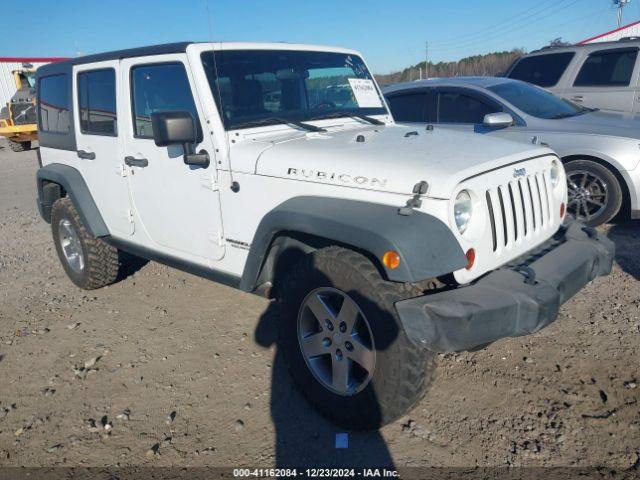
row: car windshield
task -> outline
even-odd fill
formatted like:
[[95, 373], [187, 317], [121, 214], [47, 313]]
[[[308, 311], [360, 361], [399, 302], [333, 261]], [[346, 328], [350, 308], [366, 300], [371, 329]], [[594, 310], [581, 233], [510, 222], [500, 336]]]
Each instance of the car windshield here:
[[507, 82], [488, 87], [489, 90], [493, 92], [525, 113], [538, 118], [547, 119], [558, 119], [571, 117], [583, 114], [593, 110], [575, 104], [566, 100], [562, 99], [543, 89], [529, 84], [513, 81], [515, 82]]
[[387, 114], [379, 91], [369, 71], [360, 57], [350, 54], [331, 52], [276, 50], [223, 50], [215, 52], [202, 53], [202, 60], [214, 98], [222, 115], [227, 130], [282, 123], [307, 122], [316, 119], [355, 116], [366, 120], [369, 116]]

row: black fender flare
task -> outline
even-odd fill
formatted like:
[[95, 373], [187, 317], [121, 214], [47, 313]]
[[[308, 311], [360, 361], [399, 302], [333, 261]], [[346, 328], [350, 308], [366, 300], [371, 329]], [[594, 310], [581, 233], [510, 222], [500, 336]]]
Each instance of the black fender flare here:
[[59, 185], [70, 198], [90, 234], [96, 237], [109, 236], [109, 231], [81, 174], [77, 169], [63, 164], [53, 163], [40, 168], [37, 172], [36, 176], [38, 196], [38, 206], [41, 216], [47, 223], [51, 223], [51, 209], [54, 203], [61, 195], [60, 190], [48, 188], [53, 184]]
[[466, 256], [449, 227], [432, 215], [417, 211], [406, 217], [398, 213], [399, 207], [395, 206], [345, 199], [304, 196], [287, 200], [266, 214], [260, 223], [253, 238], [239, 288], [250, 292], [256, 287], [261, 270], [274, 238], [284, 232], [294, 232], [311, 235], [354, 247], [370, 254], [380, 260], [386, 251], [392, 250], [397, 252], [401, 259], [400, 266], [394, 270], [383, 267], [388, 279], [397, 282], [417, 282], [454, 272], [467, 265]]

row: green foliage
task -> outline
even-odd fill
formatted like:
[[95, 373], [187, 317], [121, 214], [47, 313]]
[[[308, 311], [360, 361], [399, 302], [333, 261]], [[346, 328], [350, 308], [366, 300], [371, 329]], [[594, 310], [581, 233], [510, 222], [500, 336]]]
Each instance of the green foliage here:
[[[428, 74], [430, 78], [437, 77], [468, 76], [493, 76], [503, 74], [514, 61], [525, 53], [522, 49], [515, 49], [510, 51], [495, 52], [482, 55], [477, 55], [464, 58], [456, 62], [441, 62], [435, 63], [429, 62]], [[409, 81], [415, 80], [419, 78], [420, 68], [425, 76], [425, 63], [424, 61], [401, 71], [383, 75], [376, 75], [376, 78], [380, 84], [385, 84]]]

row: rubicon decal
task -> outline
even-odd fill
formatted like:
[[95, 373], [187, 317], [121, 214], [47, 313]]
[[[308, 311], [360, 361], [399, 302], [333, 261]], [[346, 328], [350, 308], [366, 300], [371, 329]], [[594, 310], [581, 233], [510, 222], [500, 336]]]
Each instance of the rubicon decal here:
[[288, 168], [287, 175], [303, 179], [315, 180], [332, 182], [340, 184], [354, 184], [375, 187], [385, 187], [387, 183], [387, 179], [383, 179], [379, 178], [360, 175], [353, 175], [342, 173], [292, 168]]

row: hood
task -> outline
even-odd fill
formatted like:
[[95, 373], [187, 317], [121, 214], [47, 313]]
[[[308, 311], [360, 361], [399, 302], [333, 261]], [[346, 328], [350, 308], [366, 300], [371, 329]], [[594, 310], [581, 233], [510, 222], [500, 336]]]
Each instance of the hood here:
[[[387, 126], [362, 128], [355, 130], [340, 130], [335, 132], [298, 134], [284, 138], [249, 138], [252, 153], [256, 153], [257, 143], [263, 145], [255, 166], [255, 173], [301, 181], [317, 182], [403, 194], [411, 194], [415, 184], [423, 180], [429, 184], [428, 197], [444, 199], [450, 198], [456, 185], [465, 179], [502, 166], [545, 154], [554, 154], [551, 150], [537, 146], [471, 133], [467, 133], [435, 127], [432, 131], [396, 125]], [[245, 150], [240, 142], [239, 150]]]
[[545, 123], [545, 127], [556, 132], [577, 133], [587, 134], [604, 135], [636, 139], [640, 139], [640, 115], [620, 113], [614, 113], [595, 111], [572, 117], [556, 120], [548, 120], [549, 124]]

